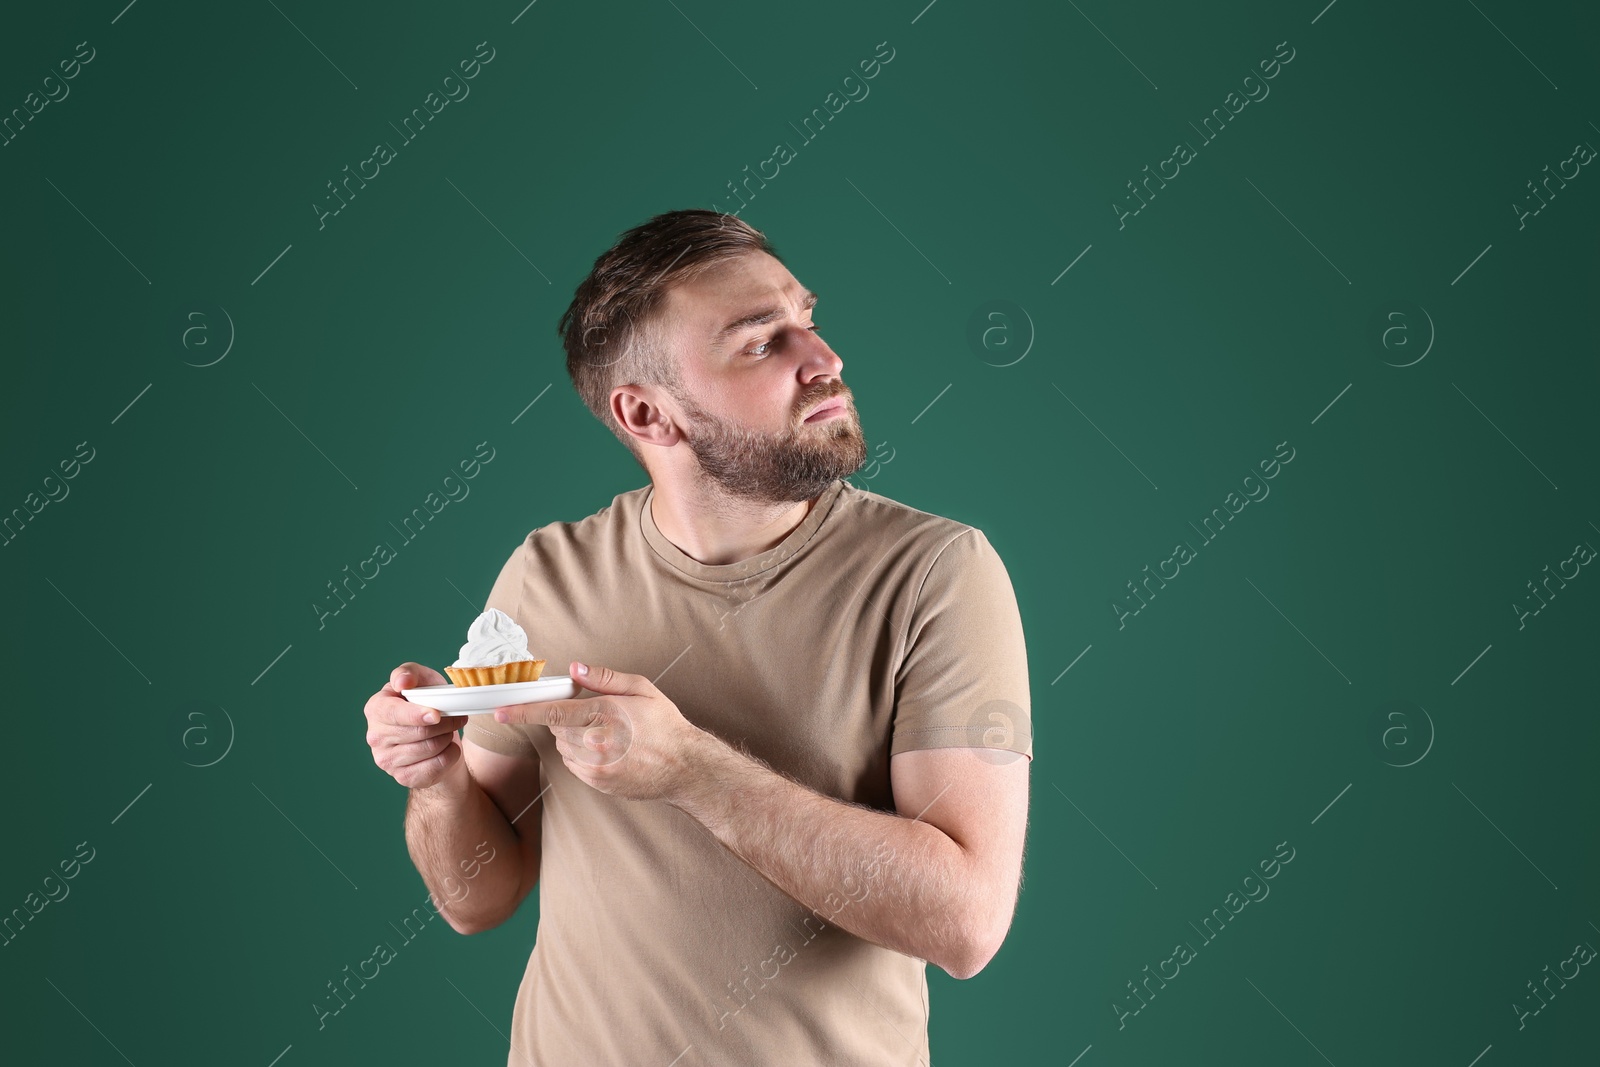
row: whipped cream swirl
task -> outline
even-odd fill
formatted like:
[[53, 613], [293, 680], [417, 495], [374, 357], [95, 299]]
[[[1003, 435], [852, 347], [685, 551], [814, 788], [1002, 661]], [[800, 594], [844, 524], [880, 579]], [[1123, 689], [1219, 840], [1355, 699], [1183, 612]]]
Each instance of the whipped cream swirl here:
[[491, 608], [481, 614], [470, 626], [467, 641], [460, 649], [460, 658], [451, 666], [460, 667], [494, 666], [536, 658], [529, 653], [526, 633], [509, 615], [497, 609]]

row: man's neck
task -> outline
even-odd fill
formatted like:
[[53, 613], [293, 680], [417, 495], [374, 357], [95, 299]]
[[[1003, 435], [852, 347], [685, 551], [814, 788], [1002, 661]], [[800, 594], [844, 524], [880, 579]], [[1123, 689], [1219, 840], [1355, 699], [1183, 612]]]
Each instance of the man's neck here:
[[716, 566], [740, 562], [774, 548], [806, 519], [819, 498], [775, 504], [765, 504], [728, 496], [712, 485], [688, 490], [674, 490], [655, 483], [651, 498], [651, 516], [658, 530], [686, 555], [705, 565]]

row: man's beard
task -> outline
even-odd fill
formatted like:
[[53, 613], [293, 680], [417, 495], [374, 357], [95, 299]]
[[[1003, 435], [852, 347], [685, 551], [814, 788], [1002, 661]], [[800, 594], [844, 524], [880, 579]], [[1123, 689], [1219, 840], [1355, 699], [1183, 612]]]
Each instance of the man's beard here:
[[778, 435], [743, 428], [702, 409], [686, 396], [677, 396], [694, 426], [693, 436], [684, 436], [705, 475], [731, 496], [769, 503], [793, 502], [815, 498], [835, 480], [847, 477], [865, 466], [867, 449], [848, 393], [842, 389], [807, 400], [805, 412], [832, 396], [844, 396], [847, 412], [811, 426], [800, 425]]

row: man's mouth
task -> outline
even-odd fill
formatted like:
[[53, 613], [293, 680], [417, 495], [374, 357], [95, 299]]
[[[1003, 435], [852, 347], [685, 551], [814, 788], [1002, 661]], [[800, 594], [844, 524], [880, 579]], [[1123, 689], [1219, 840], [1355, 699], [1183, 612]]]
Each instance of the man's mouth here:
[[835, 397], [823, 402], [809, 415], [803, 421], [808, 424], [826, 419], [844, 413], [847, 405], [842, 397]]

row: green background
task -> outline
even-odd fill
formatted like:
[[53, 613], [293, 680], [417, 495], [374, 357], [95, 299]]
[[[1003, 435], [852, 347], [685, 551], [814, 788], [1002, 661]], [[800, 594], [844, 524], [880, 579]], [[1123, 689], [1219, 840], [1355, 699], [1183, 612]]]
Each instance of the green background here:
[[[980, 976], [958, 983], [930, 966], [932, 1052], [939, 1063], [1525, 1064], [1592, 1055], [1600, 982], [1587, 969], [1520, 1030], [1514, 1006], [1581, 941], [1597, 944], [1595, 649], [1600, 592], [1587, 567], [1535, 617], [1527, 584], [1600, 537], [1594, 466], [1598, 179], [1587, 166], [1535, 217], [1527, 184], [1599, 137], [1592, 7], [1505, 3], [976, 4], [953, 0], [759, 7], [703, 0], [618, 4], [111, 3], [38, 5], [10, 15], [0, 45], [0, 111], [10, 113], [85, 39], [96, 56], [1, 152], [5, 368], [0, 510], [9, 515], [85, 440], [95, 458], [0, 551], [11, 722], [0, 913], [11, 914], [85, 840], [95, 858], [0, 951], [4, 1047], [27, 1063], [503, 1063], [512, 999], [536, 931], [535, 901], [497, 931], [464, 939], [436, 921], [320, 1032], [312, 1003], [425, 897], [400, 834], [404, 792], [371, 762], [361, 707], [399, 661], [448, 662], [509, 552], [533, 527], [592, 514], [645, 477], [570, 389], [554, 327], [576, 284], [619, 232], [673, 207], [737, 207], [725, 185], [790, 141], [799, 153], [742, 211], [822, 300], [816, 319], [842, 359], [875, 457], [855, 484], [983, 529], [1008, 563], [1028, 633], [1036, 743], [1026, 876], [1011, 937]], [[496, 458], [351, 604], [319, 629], [312, 603], [484, 440]], [[312, 206], [483, 40], [494, 61], [324, 229]], [[1283, 841], [1295, 859], [1208, 945], [1191, 930]], [[1283, 441], [1295, 457], [1211, 544], [1191, 530]], [[883, 42], [895, 56], [809, 145], [791, 129]], [[1295, 56], [1209, 145], [1193, 129], [1283, 43]], [[1188, 540], [1198, 554], [1138, 615], [1117, 621], [1128, 583]], [[1197, 156], [1134, 217], [1112, 208], [1183, 139]], [[1183, 940], [1198, 954], [1137, 1016], [1126, 985]]]

